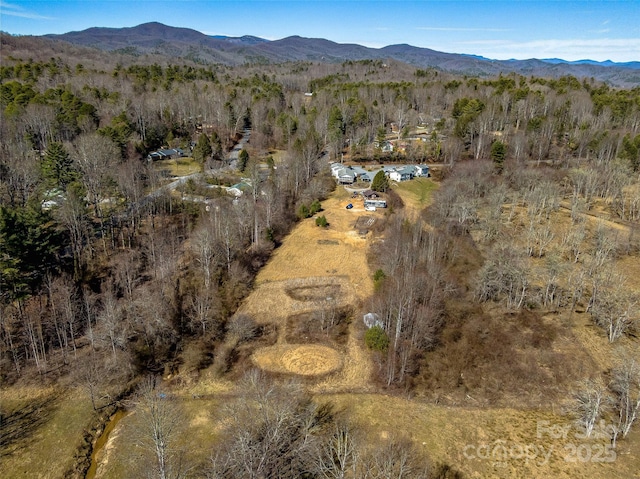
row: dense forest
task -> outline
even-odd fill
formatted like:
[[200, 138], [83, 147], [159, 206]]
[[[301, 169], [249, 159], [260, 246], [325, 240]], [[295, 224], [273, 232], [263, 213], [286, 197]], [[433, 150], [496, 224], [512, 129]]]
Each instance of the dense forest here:
[[[640, 359], [638, 355], [640, 243], [640, 87], [621, 90], [585, 77], [539, 78], [511, 74], [494, 77], [470, 77], [375, 60], [322, 63], [301, 62], [233, 67], [160, 57], [104, 53], [72, 47], [55, 52], [38, 46], [36, 39], [1, 36], [0, 93], [0, 375], [3, 391], [24, 387], [84, 388], [95, 412], [84, 427], [90, 430], [102, 411], [136, 407], [143, 420], [138, 431], [154, 430], [149, 463], [158, 477], [463, 477], [455, 460], [434, 462], [407, 437], [400, 435], [387, 442], [368, 439], [336, 405], [315, 398], [292, 378], [258, 372], [250, 367], [250, 348], [269, 339], [270, 329], [238, 308], [253, 289], [255, 277], [291, 231], [337, 190], [328, 165], [335, 160], [355, 165], [429, 164], [438, 187], [429, 206], [410, 216], [392, 184], [386, 193], [390, 206], [368, 254], [375, 294], [342, 314], [352, 320], [374, 310], [379, 322], [364, 333], [361, 344], [375, 366], [370, 383], [378, 391], [452, 406], [544, 408], [562, 401], [590, 435], [602, 418], [612, 424], [611, 441], [630, 441], [640, 409]], [[206, 369], [241, 386], [243, 398], [231, 408], [211, 460], [188, 467], [163, 441], [178, 431], [176, 413], [153, 392], [163, 377], [196, 378]], [[147, 157], [154, 151], [174, 148], [186, 152], [184, 163], [198, 172], [174, 189], [166, 187], [175, 179]], [[5, 458], [16, 454], [29, 429], [19, 430], [27, 406], [3, 406], [2, 417], [10, 432], [1, 440]], [[586, 317], [601, 335], [597, 359], [585, 348], [559, 347], [574, 340], [575, 317]], [[86, 456], [79, 459], [64, 472], [70, 477], [86, 473]], [[244, 183], [244, 194], [234, 197], [218, 187]], [[236, 162], [228, 161], [234, 145], [250, 135]], [[394, 152], [382, 151], [384, 141], [394, 142]]]

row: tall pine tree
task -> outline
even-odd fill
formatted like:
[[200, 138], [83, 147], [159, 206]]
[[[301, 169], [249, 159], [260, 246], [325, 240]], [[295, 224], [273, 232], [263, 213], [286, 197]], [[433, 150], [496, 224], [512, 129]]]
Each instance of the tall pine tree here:
[[211, 157], [213, 151], [210, 140], [207, 133], [201, 134], [195, 147], [193, 151], [193, 158], [198, 162], [202, 164], [206, 163]]
[[49, 189], [56, 188], [66, 191], [67, 186], [78, 179], [78, 172], [75, 170], [72, 159], [62, 143], [54, 142], [48, 146], [41, 164], [41, 171], [45, 184]]

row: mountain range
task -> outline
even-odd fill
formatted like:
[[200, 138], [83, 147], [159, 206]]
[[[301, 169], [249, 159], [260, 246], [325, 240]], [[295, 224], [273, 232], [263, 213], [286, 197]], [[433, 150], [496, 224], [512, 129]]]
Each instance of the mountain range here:
[[453, 73], [480, 76], [487, 76], [513, 72], [527, 76], [556, 77], [571, 75], [580, 78], [592, 78], [618, 86], [640, 86], [640, 62], [615, 63], [610, 61], [600, 62], [585, 60], [571, 62], [558, 59], [495, 60], [473, 55], [447, 53], [405, 44], [392, 45], [381, 48], [371, 48], [356, 44], [343, 44], [324, 39], [294, 36], [272, 41], [249, 35], [240, 37], [209, 36], [192, 29], [168, 26], [157, 22], [150, 22], [133, 27], [119, 28], [94, 27], [81, 31], [45, 36], [49, 38], [107, 51], [115, 51], [132, 55], [159, 54], [186, 58], [203, 63], [221, 63], [229, 65], [241, 65], [247, 63], [279, 63], [293, 61], [341, 62], [351, 60], [382, 60], [393, 59], [421, 68], [432, 68]]

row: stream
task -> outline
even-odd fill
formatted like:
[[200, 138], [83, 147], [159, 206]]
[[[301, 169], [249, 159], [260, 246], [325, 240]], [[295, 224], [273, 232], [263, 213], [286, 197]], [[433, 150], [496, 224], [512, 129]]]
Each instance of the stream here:
[[111, 433], [122, 418], [126, 415], [126, 411], [122, 409], [118, 409], [111, 417], [103, 432], [100, 435], [96, 441], [91, 454], [91, 464], [84, 479], [94, 479], [97, 471], [99, 456], [107, 442]]

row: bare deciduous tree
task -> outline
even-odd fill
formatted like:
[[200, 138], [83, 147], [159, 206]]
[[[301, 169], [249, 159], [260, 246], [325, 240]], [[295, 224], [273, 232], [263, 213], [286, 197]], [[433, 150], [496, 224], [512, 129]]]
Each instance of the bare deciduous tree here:
[[477, 281], [476, 296], [480, 301], [497, 300], [506, 298], [507, 308], [521, 308], [526, 298], [529, 285], [529, 280], [527, 276], [527, 270], [520, 256], [509, 244], [498, 244], [491, 251], [485, 263], [479, 272]]
[[373, 448], [367, 456], [360, 463], [361, 467], [355, 477], [378, 479], [396, 478], [427, 479], [429, 476], [429, 469], [428, 464], [424, 457], [420, 455], [411, 441], [399, 435], [386, 440], [382, 443]]
[[637, 419], [640, 412], [640, 363], [635, 357], [623, 357], [619, 365], [613, 369], [610, 387], [614, 395], [614, 410], [618, 415], [618, 423], [616, 429], [623, 437], [627, 436], [633, 424]]
[[318, 450], [318, 456], [316, 460], [316, 467], [320, 477], [327, 479], [343, 479], [348, 477], [352, 477], [358, 466], [359, 452], [354, 435], [353, 427], [346, 423], [336, 424], [333, 431], [326, 441], [323, 441]]
[[303, 391], [301, 385], [295, 382], [290, 382], [280, 385], [267, 379], [262, 372], [251, 370], [241, 381], [240, 388], [245, 396], [229, 409], [230, 426], [225, 443], [221, 445], [213, 459], [210, 475], [214, 477], [259, 479], [268, 477], [279, 478], [292, 478], [299, 477], [312, 466], [315, 456], [315, 436], [324, 429], [325, 425], [331, 418], [330, 408], [313, 403]]
[[594, 291], [600, 287], [594, 284], [589, 310], [592, 317], [596, 324], [604, 329], [610, 342], [616, 341], [623, 335], [633, 330], [638, 321], [638, 313], [636, 308], [638, 301], [636, 297], [626, 288], [624, 278], [620, 275], [613, 275], [602, 287], [598, 292]]
[[186, 468], [183, 462], [183, 454], [177, 446], [177, 440], [184, 425], [184, 420], [174, 400], [170, 397], [156, 388], [156, 382], [154, 378], [148, 376], [140, 385], [136, 399], [134, 403], [137, 435], [141, 446], [154, 456], [150, 475], [149, 470], [145, 471], [149, 477], [161, 479], [178, 479], [186, 476]]
[[599, 378], [585, 380], [579, 385], [577, 390], [573, 394], [574, 401], [573, 408], [579, 425], [583, 427], [585, 436], [590, 437], [597, 422], [601, 417], [605, 411], [608, 405], [608, 396], [607, 389], [603, 382]]

